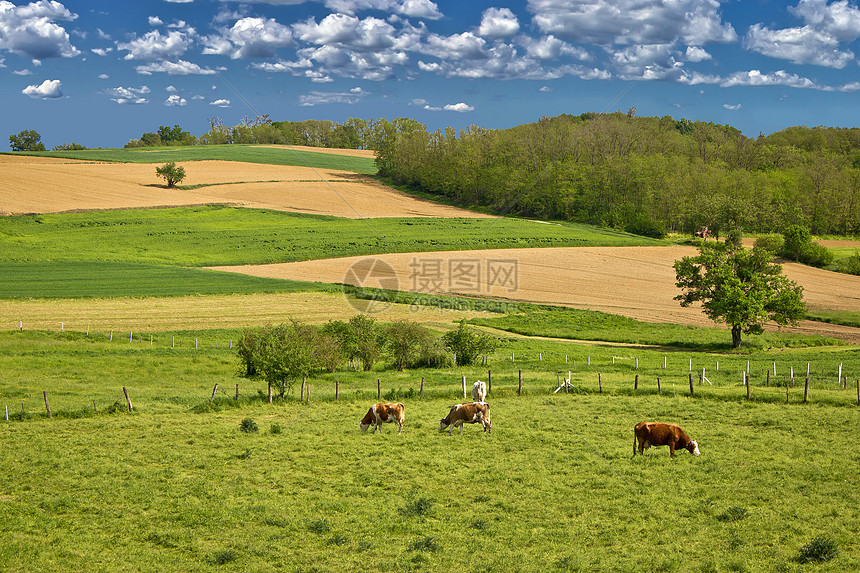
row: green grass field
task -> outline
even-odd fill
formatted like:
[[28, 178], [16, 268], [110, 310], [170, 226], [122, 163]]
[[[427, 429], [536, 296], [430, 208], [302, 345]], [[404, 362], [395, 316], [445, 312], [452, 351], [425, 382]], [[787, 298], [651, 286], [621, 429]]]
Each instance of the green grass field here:
[[119, 149], [95, 149], [76, 151], [19, 152], [10, 154], [66, 158], [87, 161], [99, 161], [133, 163], [148, 163], [183, 162], [209, 160], [240, 161], [254, 163], [281, 165], [291, 165], [351, 171], [364, 174], [375, 174], [377, 170], [374, 159], [347, 156], [328, 153], [245, 145], [216, 145], [212, 146], [189, 146]]
[[[285, 402], [265, 404], [262, 384], [236, 377], [236, 355], [223, 343], [237, 331], [162, 334], [153, 344], [77, 334], [0, 333], [0, 365], [5, 371], [0, 400], [13, 416], [0, 424], [3, 440], [0, 479], [0, 571], [84, 570], [91, 571], [360, 571], [438, 571], [456, 568], [483, 571], [848, 571], [860, 568], [856, 532], [860, 524], [860, 474], [856, 440], [860, 414], [854, 389], [840, 390], [828, 379], [838, 360], [858, 372], [857, 351], [789, 351], [779, 356], [778, 372], [816, 356], [810, 404], [795, 386], [786, 405], [784, 387], [765, 387], [760, 368], [771, 368], [772, 352], [736, 358], [702, 353], [671, 353], [664, 371], [662, 352], [531, 340], [509, 341], [489, 358], [493, 431], [488, 436], [472, 425], [450, 437], [438, 431], [438, 420], [462, 397], [460, 377], [487, 379], [483, 367], [441, 371], [338, 373], [309, 380], [310, 403], [298, 402], [298, 387]], [[700, 443], [701, 457], [654, 448], [632, 459], [632, 426], [643, 418], [678, 422]], [[376, 398], [377, 378], [384, 397], [406, 404], [406, 425], [401, 436], [389, 425], [378, 435], [360, 434], [357, 422]], [[822, 536], [839, 547], [835, 559], [805, 566], [797, 561], [803, 547]], [[694, 357], [694, 368], [720, 360], [720, 374], [708, 375], [715, 385], [696, 384], [694, 397], [689, 397], [687, 357]], [[752, 360], [752, 401], [732, 378]], [[569, 367], [575, 391], [552, 393]], [[136, 412], [127, 414], [122, 387], [127, 387]], [[47, 391], [54, 416], [46, 417], [43, 391]], [[248, 434], [240, 429], [248, 418], [259, 430]], [[182, 348], [170, 346], [172, 335], [185, 337]], [[187, 343], [194, 334], [204, 341], [197, 350]], [[523, 395], [517, 395], [519, 369], [524, 372]], [[662, 373], [662, 395], [656, 394], [656, 373]], [[632, 378], [640, 372], [640, 390], [633, 391]], [[208, 401], [215, 383], [220, 388], [214, 402]], [[603, 392], [598, 392], [597, 373], [602, 374]], [[426, 395], [418, 395], [422, 376]]]
[[190, 266], [258, 264], [394, 252], [559, 246], [618, 246], [663, 244], [640, 236], [577, 224], [548, 225], [525, 220], [467, 218], [457, 219], [427, 218], [351, 219], [219, 206], [139, 210], [124, 210], [8, 217], [0, 218], [0, 251], [4, 262], [50, 262], [95, 261]]

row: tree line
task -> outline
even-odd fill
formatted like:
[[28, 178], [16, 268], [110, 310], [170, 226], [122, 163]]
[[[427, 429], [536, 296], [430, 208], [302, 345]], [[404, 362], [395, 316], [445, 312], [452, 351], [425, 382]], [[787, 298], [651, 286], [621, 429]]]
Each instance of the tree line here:
[[496, 346], [496, 340], [469, 327], [461, 320], [458, 329], [439, 336], [421, 325], [404, 320], [381, 324], [370, 316], [359, 314], [346, 321], [331, 321], [320, 327], [313, 326], [294, 320], [289, 323], [246, 330], [236, 346], [241, 375], [264, 380], [283, 397], [297, 380], [322, 372], [333, 372], [343, 368], [360, 368], [364, 371], [371, 371], [382, 363], [399, 371], [409, 368], [442, 367], [471, 364], [480, 356], [491, 352]]
[[672, 232], [693, 232], [705, 226], [719, 234], [737, 228], [756, 233], [779, 232], [791, 225], [802, 225], [816, 234], [856, 235], [860, 230], [860, 128], [793, 127], [767, 136], [748, 138], [731, 126], [666, 117], [637, 117], [633, 108], [627, 113], [562, 115], [503, 130], [486, 129], [473, 125], [458, 133], [452, 128], [428, 132], [425, 125], [405, 118], [383, 123], [376, 149], [380, 174], [394, 182], [465, 205], [513, 215], [588, 223], [654, 236]]

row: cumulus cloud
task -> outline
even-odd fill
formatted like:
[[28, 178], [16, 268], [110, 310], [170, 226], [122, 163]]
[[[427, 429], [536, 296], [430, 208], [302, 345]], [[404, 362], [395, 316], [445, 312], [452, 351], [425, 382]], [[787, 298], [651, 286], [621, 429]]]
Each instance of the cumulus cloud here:
[[61, 80], [45, 80], [39, 85], [30, 85], [22, 90], [22, 94], [26, 95], [34, 99], [55, 99], [60, 98], [64, 95], [61, 89]]
[[157, 16], [151, 16], [149, 17], [148, 18], [148, 23], [149, 25], [154, 27], [155, 26], [163, 25], [163, 21]]
[[830, 88], [820, 86], [810, 79], [786, 72], [781, 70], [773, 73], [762, 73], [758, 70], [751, 70], [746, 72], [737, 72], [724, 79], [720, 85], [723, 87], [746, 86], [784, 86], [797, 88], [818, 89], [822, 89], [826, 90]]
[[854, 53], [849, 50], [840, 50], [838, 40], [833, 36], [808, 26], [775, 30], [756, 24], [750, 28], [744, 42], [746, 48], [770, 57], [790, 60], [797, 64], [810, 64], [841, 69], [848, 65], [854, 58]]
[[213, 101], [208, 105], [219, 107], [226, 108], [231, 106], [231, 101], [228, 99], [218, 99]]
[[446, 111], [465, 112], [474, 111], [475, 108], [472, 106], [462, 102], [455, 104], [451, 104], [445, 105], [443, 109]]
[[119, 86], [119, 87], [108, 89], [104, 93], [109, 96], [111, 100], [122, 105], [138, 105], [150, 103], [145, 96], [151, 92], [150, 88], [146, 86], [142, 86], [139, 88], [125, 87]]
[[196, 64], [182, 60], [176, 61], [163, 61], [137, 66], [136, 69], [137, 73], [143, 75], [151, 75], [154, 73], [166, 73], [169, 75], [214, 75], [218, 71], [207, 68], [202, 68]]
[[0, 4], [0, 49], [5, 49], [17, 54], [37, 60], [60, 57], [77, 57], [81, 52], [71, 44], [68, 32], [55, 21], [74, 21], [78, 16], [56, 1], [43, 0], [20, 6], [16, 6], [10, 2], [3, 0]]
[[203, 40], [204, 45], [203, 54], [226, 55], [233, 59], [244, 58], [270, 58], [275, 56], [278, 48], [288, 46], [294, 43], [291, 29], [271, 19], [252, 17], [238, 19], [231, 28], [222, 30], [220, 36], [209, 36]]
[[338, 45], [349, 49], [362, 51], [381, 50], [393, 47], [396, 30], [392, 25], [382, 20], [375, 18], [360, 19], [346, 14], [330, 14], [318, 23], [313, 18], [293, 26], [297, 37], [305, 42], [320, 45]]
[[123, 59], [130, 60], [149, 60], [174, 59], [185, 53], [191, 44], [191, 40], [186, 33], [176, 30], [170, 31], [167, 35], [163, 35], [157, 29], [146, 33], [143, 37], [137, 37], [126, 43], [117, 43], [117, 49], [130, 52]]
[[533, 22], [542, 32], [581, 42], [590, 42], [602, 45], [615, 44], [658, 44], [673, 43], [678, 37], [691, 46], [715, 42], [734, 42], [738, 37], [731, 24], [723, 23], [719, 11], [719, 2], [712, 0], [677, 0], [673, 2], [658, 0], [528, 0], [528, 8], [534, 14]]
[[796, 7], [789, 7], [788, 10], [804, 20], [807, 25], [830, 35], [839, 41], [846, 42], [851, 42], [860, 37], [860, 10], [855, 6], [850, 5], [844, 0], [832, 2], [829, 6], [826, 0], [801, 0]]
[[688, 46], [685, 53], [685, 59], [690, 62], [700, 62], [712, 59], [712, 55], [705, 50], [700, 47]]
[[180, 106], [187, 106], [187, 100], [176, 94], [171, 94], [164, 103], [164, 105], [169, 107]]
[[517, 18], [509, 8], [488, 8], [483, 12], [481, 22], [478, 31], [478, 35], [491, 38], [501, 38], [513, 36], [518, 33], [520, 26]]
[[[349, 14], [355, 14], [361, 11], [370, 9], [389, 12], [402, 16], [432, 20], [437, 20], [443, 17], [436, 3], [430, 0], [326, 0], [325, 4], [327, 8], [340, 13]], [[278, 3], [301, 3], [294, 0], [282, 2], [274, 1]]]

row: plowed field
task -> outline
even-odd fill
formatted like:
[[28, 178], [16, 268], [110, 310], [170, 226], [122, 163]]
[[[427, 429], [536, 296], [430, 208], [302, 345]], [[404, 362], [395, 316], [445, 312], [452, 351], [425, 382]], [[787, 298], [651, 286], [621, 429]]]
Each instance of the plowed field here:
[[[358, 257], [245, 267], [219, 267], [224, 270], [266, 277], [372, 286], [395, 282], [400, 289], [421, 292], [446, 292], [469, 295], [481, 294], [521, 301], [557, 304], [612, 313], [650, 322], [668, 322], [693, 325], [714, 326], [698, 308], [683, 308], [672, 298], [680, 292], [675, 286], [674, 261], [697, 252], [693, 247], [674, 246], [670, 247], [603, 247], [515, 249], [382, 255], [378, 257]], [[810, 309], [853, 310], [860, 308], [860, 277], [835, 273], [792, 263], [783, 265], [785, 275], [804, 287], [804, 295]], [[860, 329], [804, 320], [798, 327], [782, 330], [835, 337], [860, 344]]]

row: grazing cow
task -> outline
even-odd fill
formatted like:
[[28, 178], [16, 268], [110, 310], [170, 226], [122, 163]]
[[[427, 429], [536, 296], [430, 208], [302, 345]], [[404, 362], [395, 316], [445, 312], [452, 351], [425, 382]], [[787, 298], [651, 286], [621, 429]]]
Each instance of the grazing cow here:
[[485, 402], [487, 392], [487, 388], [484, 382], [479, 380], [473, 385], [472, 390], [472, 395], [476, 402]]
[[401, 433], [405, 418], [404, 411], [404, 405], [401, 403], [379, 403], [372, 406], [364, 417], [360, 422], [360, 426], [361, 432], [365, 432], [369, 427], [374, 426], [373, 432], [381, 431], [380, 424], [393, 422], [398, 425], [398, 433]]
[[475, 403], [459, 404], [452, 407], [446, 417], [440, 420], [440, 426], [439, 430], [443, 431], [450, 426], [448, 433], [450, 436], [452, 430], [459, 426], [461, 435], [463, 434], [463, 423], [481, 423], [483, 427], [483, 431], [491, 433], [490, 406], [483, 402], [473, 402]]
[[681, 427], [675, 424], [669, 424], [657, 422], [642, 422], [637, 424], [634, 429], [634, 446], [633, 455], [636, 455], [638, 442], [638, 453], [643, 456], [643, 450], [651, 446], [659, 446], [668, 445], [670, 450], [670, 457], [673, 457], [676, 449], [686, 449], [691, 453], [698, 456], [700, 452], [696, 441], [690, 439]]

